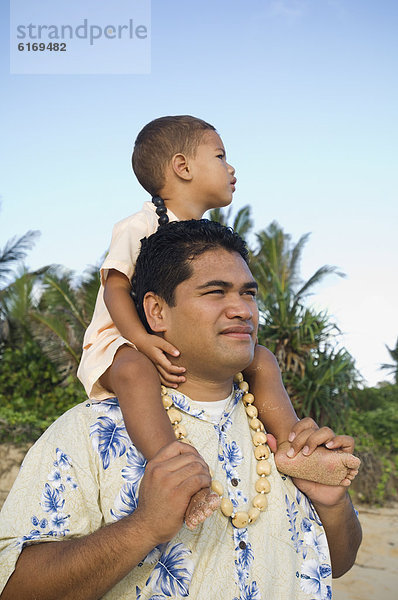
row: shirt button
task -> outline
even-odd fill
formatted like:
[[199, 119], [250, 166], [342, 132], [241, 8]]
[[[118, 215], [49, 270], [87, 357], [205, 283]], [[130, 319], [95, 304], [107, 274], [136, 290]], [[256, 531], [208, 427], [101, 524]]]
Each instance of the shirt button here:
[[231, 481], [231, 483], [234, 487], [238, 486], [238, 482], [239, 483], [237, 479], [235, 478], [234, 477]]
[[246, 549], [246, 543], [244, 541], [240, 541], [239, 546], [239, 548], [243, 550]]

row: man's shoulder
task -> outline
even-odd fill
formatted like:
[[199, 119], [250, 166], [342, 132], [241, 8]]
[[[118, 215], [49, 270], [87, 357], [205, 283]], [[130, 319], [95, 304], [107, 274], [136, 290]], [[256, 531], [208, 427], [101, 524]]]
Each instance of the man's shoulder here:
[[123, 442], [125, 449], [128, 445], [128, 438], [117, 399], [113, 398], [100, 402], [93, 402], [87, 400], [71, 408], [54, 421], [29, 450], [28, 455], [34, 456], [36, 461], [40, 456], [45, 463], [61, 449], [63, 453], [82, 464], [98, 465], [103, 459], [103, 455], [110, 452], [116, 444]]
[[92, 403], [88, 400], [85, 401], [74, 406], [64, 413], [54, 421], [42, 435], [36, 443], [41, 442], [48, 442], [54, 438], [58, 439], [61, 435], [63, 437], [73, 433], [73, 436], [86, 434], [89, 430], [90, 425], [94, 418], [92, 407]]

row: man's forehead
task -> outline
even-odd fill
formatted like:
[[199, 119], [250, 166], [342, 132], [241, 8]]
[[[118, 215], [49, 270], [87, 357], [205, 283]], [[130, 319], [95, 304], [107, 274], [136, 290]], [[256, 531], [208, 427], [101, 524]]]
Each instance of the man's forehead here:
[[191, 264], [192, 274], [190, 278], [196, 281], [201, 280], [216, 279], [238, 283], [237, 279], [241, 279], [246, 282], [254, 280], [248, 265], [239, 253], [234, 251], [229, 251], [223, 248], [218, 248], [209, 250], [192, 259]]

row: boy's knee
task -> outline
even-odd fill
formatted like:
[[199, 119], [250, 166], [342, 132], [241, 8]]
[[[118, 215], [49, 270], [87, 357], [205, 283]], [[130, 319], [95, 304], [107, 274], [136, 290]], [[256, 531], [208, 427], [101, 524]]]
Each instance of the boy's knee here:
[[124, 347], [116, 354], [112, 369], [112, 380], [135, 383], [138, 377], [139, 378], [153, 375], [157, 377], [157, 372], [152, 362], [146, 356], [135, 349], [130, 347]]

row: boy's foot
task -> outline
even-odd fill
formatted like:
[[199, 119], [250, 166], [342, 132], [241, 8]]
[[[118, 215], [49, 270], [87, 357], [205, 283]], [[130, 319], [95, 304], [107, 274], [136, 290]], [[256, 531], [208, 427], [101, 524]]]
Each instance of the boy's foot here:
[[190, 530], [194, 530], [196, 527], [217, 510], [220, 504], [220, 497], [209, 488], [205, 488], [198, 491], [191, 499], [185, 514], [185, 523]]
[[349, 486], [357, 474], [360, 466], [360, 459], [351, 454], [337, 450], [329, 450], [322, 446], [317, 447], [315, 451], [309, 456], [305, 456], [300, 452], [293, 458], [289, 458], [286, 453], [290, 447], [290, 442], [281, 443], [275, 455], [275, 462], [279, 471], [289, 476], [304, 479], [323, 484], [337, 486], [341, 485], [345, 486]]

